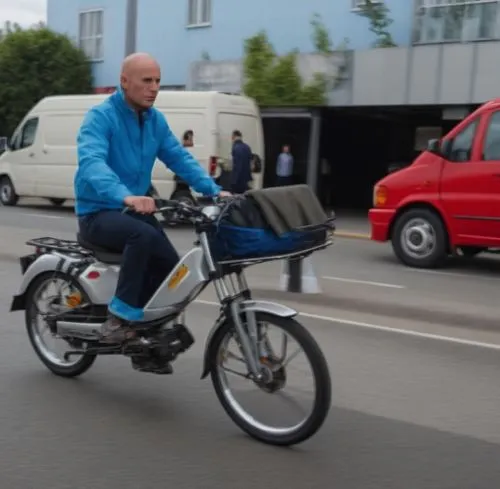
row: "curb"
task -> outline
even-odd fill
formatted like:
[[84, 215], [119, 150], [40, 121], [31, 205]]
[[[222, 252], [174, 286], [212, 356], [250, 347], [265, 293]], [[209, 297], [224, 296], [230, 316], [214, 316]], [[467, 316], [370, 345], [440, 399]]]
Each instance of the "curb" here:
[[333, 233], [333, 237], [347, 238], [349, 239], [370, 240], [371, 240], [371, 235], [368, 233], [361, 233], [345, 231], [334, 231]]

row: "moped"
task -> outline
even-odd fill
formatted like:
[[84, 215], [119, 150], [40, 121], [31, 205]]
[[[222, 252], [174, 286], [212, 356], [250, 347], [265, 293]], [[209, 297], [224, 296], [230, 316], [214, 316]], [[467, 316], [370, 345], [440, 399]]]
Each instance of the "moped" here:
[[[11, 311], [24, 310], [27, 332], [32, 346], [43, 364], [55, 374], [64, 377], [76, 377], [86, 372], [100, 355], [123, 355], [131, 358], [132, 366], [140, 371], [162, 374], [173, 373], [170, 364], [193, 344], [194, 337], [185, 325], [185, 310], [210, 283], [214, 284], [220, 306], [219, 316], [206, 339], [201, 378], [210, 376], [217, 396], [228, 416], [247, 434], [265, 443], [284, 446], [302, 442], [316, 433], [326, 419], [331, 403], [331, 384], [328, 366], [321, 349], [309, 331], [295, 319], [297, 311], [280, 304], [254, 299], [244, 274], [245, 267], [273, 260], [299, 259], [332, 244], [330, 236], [318, 245], [286, 254], [253, 258], [215, 260], [211, 250], [210, 233], [225, 203], [217, 200], [201, 206], [184, 202], [163, 200], [157, 203], [158, 214], [173, 211], [192, 221], [196, 235], [194, 247], [184, 255], [144, 306], [144, 320], [133, 324], [136, 331], [135, 339], [123, 344], [110, 345], [100, 342], [100, 328], [107, 315], [107, 305], [115, 290], [121, 258], [120, 254], [85, 242], [78, 234], [76, 241], [47, 237], [32, 239], [26, 243], [36, 248], [34, 252], [21, 258], [22, 281], [18, 292], [12, 300]], [[228, 354], [227, 349], [228, 340], [234, 339], [247, 371], [242, 376], [267, 394], [278, 394], [286, 385], [288, 361], [285, 341], [281, 355], [275, 352], [267, 336], [268, 326], [272, 324], [294, 339], [303, 350], [313, 373], [315, 392], [310, 413], [300, 422], [290, 427], [269, 426], [257, 421], [237, 402], [229, 385], [223, 363]], [[39, 321], [48, 329], [51, 336], [63, 340], [68, 349], [59, 359], [43, 342]], [[56, 290], [48, 297], [46, 311], [38, 303], [53, 285]]]

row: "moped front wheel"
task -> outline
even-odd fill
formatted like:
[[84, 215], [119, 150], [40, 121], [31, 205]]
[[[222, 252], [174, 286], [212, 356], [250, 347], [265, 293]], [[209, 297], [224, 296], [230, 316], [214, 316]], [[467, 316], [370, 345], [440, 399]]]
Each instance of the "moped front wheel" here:
[[[213, 339], [211, 351], [210, 370], [212, 382], [218, 398], [229, 417], [244, 431], [255, 439], [271, 445], [288, 446], [303, 442], [313, 436], [325, 422], [331, 406], [331, 380], [327, 362], [319, 346], [311, 334], [296, 320], [259, 312], [255, 314], [257, 326], [257, 345], [259, 353], [259, 368], [262, 374], [261, 379], [254, 379], [249, 372], [236, 331], [231, 327], [222, 327]], [[296, 351], [287, 358], [288, 340], [281, 343], [282, 350], [279, 354], [272, 344], [269, 332], [270, 327], [275, 328], [297, 343], [304, 356], [303, 362], [295, 362], [298, 357]], [[238, 400], [237, 390], [230, 385], [229, 378], [242, 378], [262, 399], [251, 399], [247, 393], [243, 397], [247, 403]], [[300, 363], [300, 367], [310, 367], [312, 374], [311, 380], [307, 380], [302, 372], [294, 375], [291, 362]], [[311, 386], [314, 391], [311, 397], [311, 405], [309, 409], [302, 410], [300, 404], [306, 399], [305, 390]], [[298, 388], [290, 390], [298, 394], [299, 402], [292, 401], [285, 391], [293, 381], [298, 381]], [[227, 359], [236, 359], [238, 364], [243, 366], [242, 372], [224, 366]], [[306, 411], [299, 421], [288, 421], [295, 410]], [[276, 405], [284, 399], [284, 407], [278, 408], [275, 414], [265, 405], [268, 400], [271, 405]], [[257, 414], [251, 414], [252, 407], [262, 413], [264, 419], [258, 419]], [[229, 353], [229, 343], [234, 340], [236, 353]], [[246, 330], [245, 315], [241, 315]]]

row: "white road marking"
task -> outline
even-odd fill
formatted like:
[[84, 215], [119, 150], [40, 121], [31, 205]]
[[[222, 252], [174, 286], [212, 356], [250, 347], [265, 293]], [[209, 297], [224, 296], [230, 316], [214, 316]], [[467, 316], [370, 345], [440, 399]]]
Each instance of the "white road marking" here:
[[413, 272], [431, 275], [438, 275], [452, 277], [456, 277], [472, 279], [471, 278], [498, 282], [499, 277], [481, 275], [480, 273], [470, 272], [472, 273], [451, 272], [434, 270], [422, 269], [418, 269], [404, 268], [403, 271], [413, 273]]
[[394, 284], [379, 282], [369, 281], [354, 279], [340, 277], [332, 276], [323, 276], [320, 278], [327, 280], [344, 282], [351, 283], [366, 285], [398, 289], [405, 289], [408, 287], [401, 285]]
[[54, 219], [63, 219], [64, 217], [65, 216], [51, 215], [46, 214], [30, 213], [18, 213], [21, 215], [25, 216], [41, 218]]
[[[445, 342], [500, 351], [500, 344], [481, 342], [453, 337], [420, 332], [419, 331], [396, 328], [358, 321], [350, 320], [346, 319], [300, 312], [299, 315], [308, 318], [323, 321], [369, 329], [391, 333]], [[220, 307], [219, 303], [211, 301], [199, 300], [193, 301], [198, 304]]]

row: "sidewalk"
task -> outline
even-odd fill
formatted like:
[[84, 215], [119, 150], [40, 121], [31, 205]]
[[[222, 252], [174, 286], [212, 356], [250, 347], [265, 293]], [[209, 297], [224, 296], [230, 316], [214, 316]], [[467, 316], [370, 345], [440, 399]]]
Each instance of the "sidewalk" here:
[[341, 210], [343, 209], [334, 211], [337, 218], [336, 225], [337, 227], [335, 235], [339, 237], [370, 240], [370, 225], [368, 219], [368, 211], [359, 211]]

